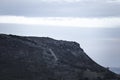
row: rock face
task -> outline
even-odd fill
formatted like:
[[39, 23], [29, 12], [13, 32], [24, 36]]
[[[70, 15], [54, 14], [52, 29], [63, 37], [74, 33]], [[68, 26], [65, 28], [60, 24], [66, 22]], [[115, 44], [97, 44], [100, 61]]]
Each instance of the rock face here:
[[19, 36], [11, 35], [0, 34], [0, 80], [84, 80], [84, 73], [87, 69], [88, 70], [92, 72], [100, 73], [102, 77], [103, 78], [107, 78], [112, 79], [110, 78], [115, 78], [116, 74], [115, 74], [103, 67], [94, 62], [92, 59], [87, 56], [83, 50], [84, 49], [81, 49], [79, 44], [75, 42], [71, 42], [59, 40], [55, 40], [47, 37], [23, 37]]

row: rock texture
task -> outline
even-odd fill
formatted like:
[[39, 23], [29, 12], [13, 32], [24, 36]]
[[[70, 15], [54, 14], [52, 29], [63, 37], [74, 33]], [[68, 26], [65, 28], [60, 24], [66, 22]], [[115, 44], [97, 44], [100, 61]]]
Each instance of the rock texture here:
[[101, 73], [103, 77], [104, 78], [109, 79], [116, 78], [116, 74], [115, 74], [103, 67], [94, 62], [91, 58], [89, 58], [83, 50], [84, 49], [81, 49], [79, 44], [75, 42], [71, 42], [59, 40], [55, 40], [47, 37], [23, 37], [14, 35], [10, 35], [0, 34], [0, 80], [84, 80], [84, 71], [89, 70], [92, 72]]

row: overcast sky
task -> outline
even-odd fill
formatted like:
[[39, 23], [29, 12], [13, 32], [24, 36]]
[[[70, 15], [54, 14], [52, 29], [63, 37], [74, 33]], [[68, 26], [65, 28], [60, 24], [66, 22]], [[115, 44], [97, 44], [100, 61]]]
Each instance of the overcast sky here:
[[120, 6], [119, 6], [120, 4], [120, 0], [0, 0], [0, 14], [3, 15], [9, 15], [26, 16], [31, 16], [36, 17], [34, 16], [39, 17], [37, 16], [44, 17], [49, 17], [47, 16], [52, 17], [119, 17], [120, 15]]
[[13, 34], [19, 35], [36, 36], [46, 36], [51, 37], [57, 39], [61, 39], [71, 41], [76, 41], [81, 44], [81, 46], [90, 57], [98, 63], [104, 66], [119, 67], [120, 67], [120, 62], [119, 64], [120, 58], [120, 9], [120, 0], [0, 0], [0, 33]]

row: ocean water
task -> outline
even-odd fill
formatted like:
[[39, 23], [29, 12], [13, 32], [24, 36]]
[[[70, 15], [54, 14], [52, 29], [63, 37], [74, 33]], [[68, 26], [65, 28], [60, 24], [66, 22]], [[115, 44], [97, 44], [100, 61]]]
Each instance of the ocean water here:
[[120, 74], [120, 68], [112, 67], [111, 66], [110, 70], [118, 74]]

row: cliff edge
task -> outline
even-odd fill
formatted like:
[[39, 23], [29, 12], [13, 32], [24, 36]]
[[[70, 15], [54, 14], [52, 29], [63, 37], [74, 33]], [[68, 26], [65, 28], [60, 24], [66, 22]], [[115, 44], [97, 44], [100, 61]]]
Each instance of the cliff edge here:
[[12, 35], [0, 34], [0, 80], [81, 80], [104, 79], [111, 80], [116, 78], [116, 74], [103, 67], [99, 65], [90, 58], [84, 51], [80, 46], [78, 43], [69, 41], [57, 40], [51, 38], [45, 37], [29, 37]]

